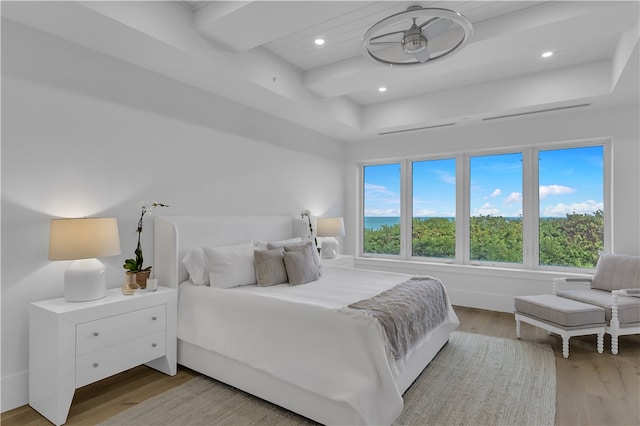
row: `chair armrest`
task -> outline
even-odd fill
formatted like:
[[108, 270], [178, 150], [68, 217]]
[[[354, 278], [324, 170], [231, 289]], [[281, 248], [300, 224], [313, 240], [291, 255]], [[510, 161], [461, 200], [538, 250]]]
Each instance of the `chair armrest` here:
[[562, 283], [569, 283], [580, 282], [590, 284], [592, 281], [593, 277], [586, 276], [584, 277], [564, 277], [554, 278], [553, 281], [553, 294], [556, 295], [558, 290], [558, 285]]
[[640, 297], [640, 288], [631, 288], [629, 289], [625, 289], [613, 290], [611, 294], [615, 294], [619, 296], [625, 296]]

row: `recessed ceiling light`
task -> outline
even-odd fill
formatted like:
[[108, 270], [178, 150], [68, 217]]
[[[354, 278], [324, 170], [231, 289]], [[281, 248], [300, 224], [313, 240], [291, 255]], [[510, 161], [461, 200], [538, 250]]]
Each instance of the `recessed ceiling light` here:
[[314, 43], [319, 46], [323, 45], [325, 42], [325, 40], [321, 38], [318, 38], [314, 40]]
[[544, 52], [541, 56], [544, 58], [548, 58], [552, 56], [555, 53], [551, 51], [548, 51]]
[[385, 87], [379, 87], [378, 90], [380, 92], [386, 92], [387, 88]]

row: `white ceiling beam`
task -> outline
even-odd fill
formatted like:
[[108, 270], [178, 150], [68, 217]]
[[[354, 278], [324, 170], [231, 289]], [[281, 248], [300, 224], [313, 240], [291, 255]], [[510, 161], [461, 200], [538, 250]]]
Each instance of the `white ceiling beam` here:
[[591, 97], [611, 93], [611, 88], [608, 82], [611, 74], [611, 64], [607, 61], [600, 61], [589, 65], [570, 67], [557, 70], [523, 76], [485, 84], [438, 92], [407, 99], [371, 105], [364, 108], [363, 121], [363, 131], [370, 133], [406, 129], [441, 123], [480, 118], [492, 115], [497, 115], [516, 110], [541, 109], [546, 105], [565, 103], [580, 102]]
[[357, 1], [332, 1], [329, 8], [326, 1], [257, 1], [249, 2], [242, 2], [213, 2], [197, 11], [195, 22], [197, 30], [212, 42], [232, 52], [244, 52], [297, 31], [310, 27], [361, 7]]

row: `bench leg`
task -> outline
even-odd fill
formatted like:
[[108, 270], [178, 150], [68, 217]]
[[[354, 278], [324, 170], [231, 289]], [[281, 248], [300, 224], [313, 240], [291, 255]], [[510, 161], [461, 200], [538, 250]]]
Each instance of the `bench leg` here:
[[618, 335], [616, 334], [612, 334], [611, 337], [611, 352], [613, 355], [617, 355], [618, 351]]
[[569, 341], [570, 337], [566, 336], [562, 336], [562, 342], [563, 356], [564, 358], [568, 358], [569, 354]]
[[516, 319], [516, 335], [519, 340], [521, 336], [521, 323], [520, 321]]
[[598, 333], [597, 336], [597, 349], [598, 353], [602, 354], [604, 350], [604, 333]]

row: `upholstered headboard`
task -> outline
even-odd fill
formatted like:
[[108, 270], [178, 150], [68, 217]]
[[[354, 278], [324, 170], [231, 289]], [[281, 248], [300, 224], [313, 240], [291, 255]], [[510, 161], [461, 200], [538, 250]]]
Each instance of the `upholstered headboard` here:
[[153, 266], [155, 275], [160, 285], [176, 288], [178, 284], [188, 279], [188, 274], [181, 260], [190, 249], [201, 247], [212, 247], [230, 245], [255, 240], [267, 241], [287, 239], [294, 237], [307, 237], [309, 231], [307, 223], [301, 219], [284, 216], [157, 216], [154, 221], [155, 237], [154, 243], [155, 257]]

